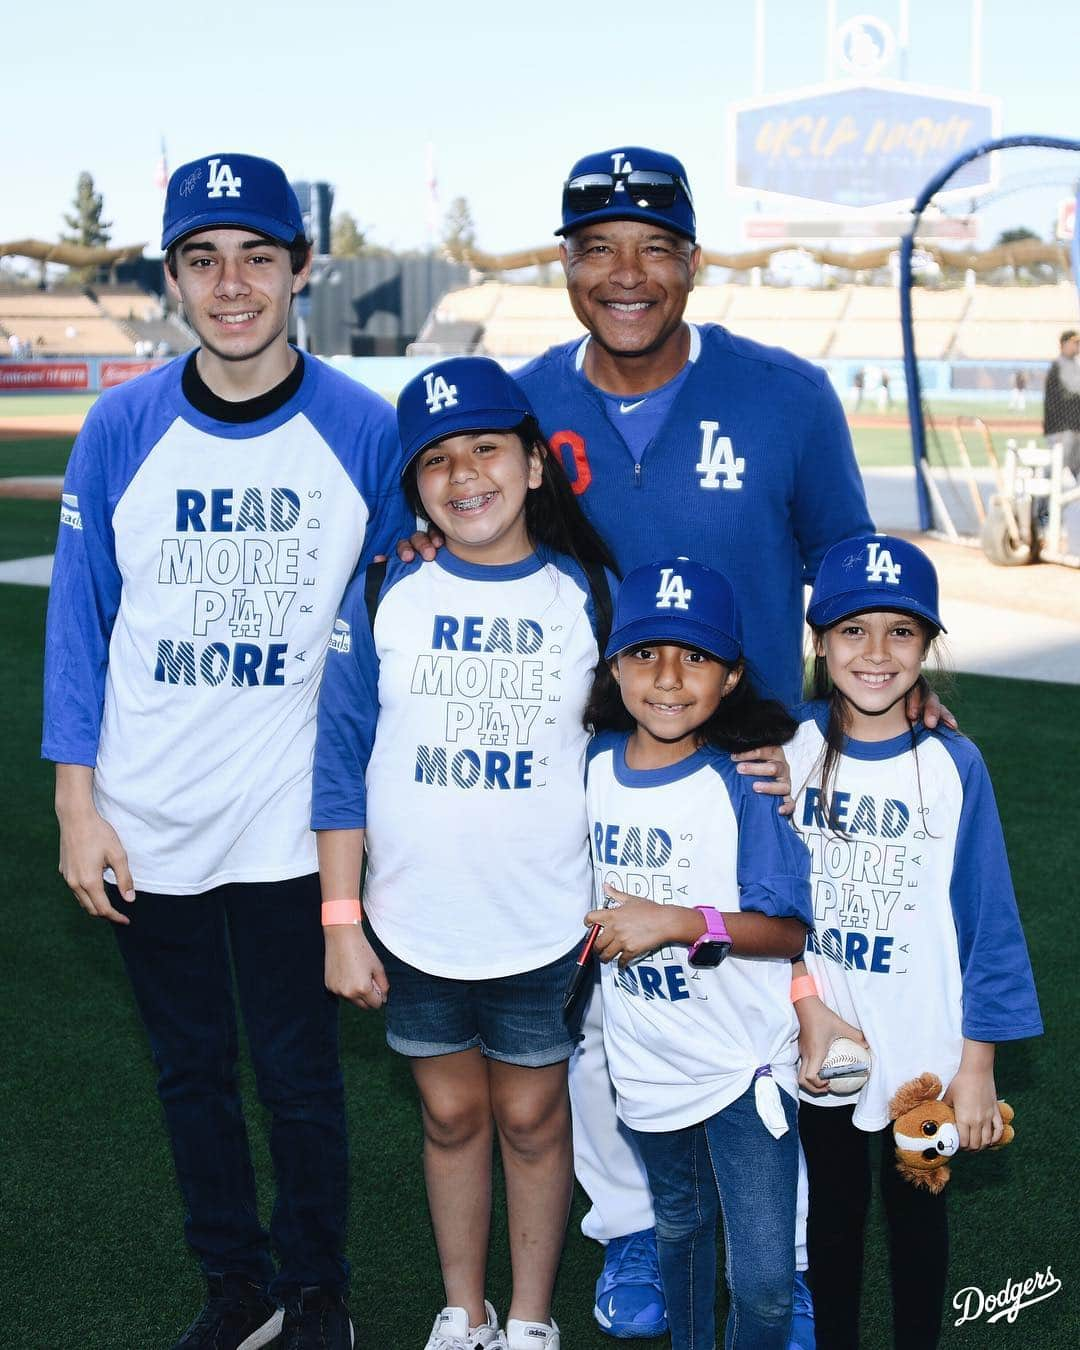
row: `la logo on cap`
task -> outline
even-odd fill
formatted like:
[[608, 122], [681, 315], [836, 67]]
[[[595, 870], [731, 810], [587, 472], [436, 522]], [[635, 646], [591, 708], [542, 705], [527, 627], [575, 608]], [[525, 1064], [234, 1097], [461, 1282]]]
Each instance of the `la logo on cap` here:
[[216, 199], [225, 196], [237, 198], [241, 195], [239, 190], [242, 185], [242, 178], [234, 176], [228, 161], [223, 163], [219, 158], [213, 158], [208, 161], [209, 175], [207, 186], [207, 197]]
[[866, 574], [868, 581], [875, 583], [884, 582], [891, 585], [899, 585], [902, 569], [901, 565], [893, 561], [890, 550], [882, 547], [877, 541], [870, 541], [867, 547], [867, 559]]
[[424, 382], [426, 390], [426, 401], [430, 414], [439, 413], [444, 407], [452, 407], [457, 406], [457, 386], [448, 384], [444, 376], [429, 372], [424, 375]]
[[682, 577], [671, 568], [662, 568], [660, 586], [656, 594], [656, 609], [666, 609], [675, 608], [686, 611], [693, 594], [692, 590], [685, 587]]
[[[619, 175], [628, 174], [633, 171], [633, 167], [630, 161], [626, 158], [626, 152], [619, 151], [612, 153], [611, 157], [613, 166], [612, 171], [614, 175]], [[625, 191], [622, 181], [616, 183], [615, 188], [616, 193]]]

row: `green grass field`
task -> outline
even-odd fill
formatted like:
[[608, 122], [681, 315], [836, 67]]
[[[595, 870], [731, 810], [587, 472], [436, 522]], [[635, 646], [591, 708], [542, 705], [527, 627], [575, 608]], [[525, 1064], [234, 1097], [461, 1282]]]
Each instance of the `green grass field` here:
[[0, 498], [0, 561], [45, 555], [53, 552], [58, 524], [58, 504], [54, 501], [19, 501]]
[[71, 414], [88, 411], [99, 395], [92, 393], [20, 393], [5, 392], [0, 401], [0, 406], [6, 415], [17, 416], [38, 416], [44, 414]]
[[[5, 585], [0, 590], [7, 802], [0, 829], [8, 871], [8, 991], [1, 1005], [7, 1072], [0, 1136], [4, 1167], [3, 1242], [7, 1273], [4, 1343], [10, 1350], [144, 1350], [167, 1345], [201, 1302], [201, 1282], [182, 1242], [179, 1204], [153, 1089], [154, 1073], [109, 930], [80, 912], [57, 876], [50, 770], [37, 759], [44, 590]], [[1048, 1031], [1042, 1040], [1005, 1047], [999, 1055], [998, 1088], [1016, 1107], [1017, 1143], [1000, 1154], [958, 1161], [951, 1184], [953, 1243], [949, 1294], [972, 1284], [989, 1293], [1050, 1266], [1065, 1286], [1056, 1297], [1022, 1312], [1016, 1324], [948, 1326], [945, 1347], [1073, 1349], [1077, 1343], [1078, 1220], [1071, 1178], [1076, 1154], [1072, 1077], [1061, 1072], [1076, 1055], [1075, 960], [1069, 939], [1080, 787], [1070, 765], [1080, 719], [1080, 689], [962, 676], [950, 701], [987, 756], [995, 781]], [[383, 1046], [380, 1018], [342, 1011], [352, 1151], [350, 1254], [358, 1345], [404, 1350], [422, 1345], [442, 1296], [421, 1181], [419, 1120], [407, 1068]], [[590, 1322], [591, 1292], [599, 1252], [577, 1232], [584, 1204], [578, 1194], [554, 1304], [568, 1350], [596, 1350], [612, 1344]], [[885, 1258], [875, 1217], [864, 1305], [867, 1350], [887, 1346]], [[271, 1199], [264, 1125], [248, 1072], [244, 1077], [265, 1214]], [[488, 1292], [505, 1309], [510, 1281], [499, 1198]]]
[[[109, 931], [81, 914], [57, 876], [50, 770], [37, 759], [44, 590], [0, 585], [8, 805], [0, 829], [9, 869], [9, 997], [2, 1002], [9, 1078], [0, 1136], [7, 1189], [0, 1217], [9, 1280], [4, 1343], [13, 1350], [140, 1350], [168, 1344], [201, 1301], [201, 1283], [182, 1241], [178, 1200], [153, 1088], [154, 1073]], [[1043, 1040], [1001, 1050], [998, 1087], [1017, 1109], [1018, 1142], [1003, 1154], [959, 1162], [953, 1181], [953, 1254], [950, 1291], [976, 1284], [988, 1294], [1050, 1265], [1065, 1284], [1061, 1294], [1020, 1314], [1015, 1326], [982, 1321], [947, 1331], [944, 1346], [1072, 1348], [1077, 1342], [1077, 1218], [1068, 1180], [1076, 1154], [1069, 1108], [1077, 1094], [1058, 1074], [1078, 1048], [1065, 910], [1073, 886], [1075, 821], [1080, 818], [1080, 792], [1069, 766], [1080, 720], [1080, 689], [961, 676], [949, 701], [986, 754], [995, 779], [1049, 1033]], [[353, 1159], [350, 1248], [358, 1343], [402, 1350], [422, 1344], [442, 1297], [420, 1174], [420, 1129], [408, 1070], [382, 1043], [380, 1022], [346, 1007], [343, 1017]], [[585, 1204], [578, 1194], [555, 1302], [567, 1350], [609, 1346], [589, 1316], [599, 1251], [576, 1230]], [[57, 503], [0, 500], [0, 560], [48, 552], [55, 538]], [[0, 476], [63, 472], [71, 441], [58, 439], [0, 442]], [[867, 1350], [886, 1346], [887, 1292], [882, 1237], [876, 1224], [870, 1240], [865, 1305]], [[906, 429], [869, 426], [855, 432], [859, 462], [868, 467], [911, 463]], [[271, 1201], [265, 1133], [249, 1072], [244, 1079], [265, 1213]], [[509, 1287], [508, 1255], [497, 1221], [489, 1292], [505, 1308]], [[21, 396], [4, 404], [11, 412], [52, 411], [83, 396]]]
[[73, 437], [49, 437], [0, 440], [0, 477], [63, 474], [73, 442]]

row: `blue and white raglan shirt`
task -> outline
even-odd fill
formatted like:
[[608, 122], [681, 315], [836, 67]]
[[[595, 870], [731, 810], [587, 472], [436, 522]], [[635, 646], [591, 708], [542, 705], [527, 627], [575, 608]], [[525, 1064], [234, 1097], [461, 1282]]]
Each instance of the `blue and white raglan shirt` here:
[[581, 939], [592, 888], [582, 782], [587, 736], [581, 720], [599, 654], [591, 594], [585, 575], [570, 559], [541, 550], [519, 563], [487, 566], [465, 562], [442, 548], [433, 563], [390, 561], [371, 632], [360, 575], [348, 589], [331, 643], [320, 703], [312, 822], [315, 829], [366, 828], [365, 912], [376, 934], [399, 959], [434, 975], [463, 979], [493, 978], [539, 968], [563, 956]]
[[[757, 794], [726, 754], [704, 747], [674, 766], [653, 770], [633, 770], [625, 760], [629, 732], [597, 735], [589, 748], [586, 797], [591, 834], [596, 904], [603, 904], [603, 883], [662, 904], [709, 905], [723, 912], [746, 910], [811, 922], [807, 850], [771, 798]], [[766, 1065], [778, 1086], [795, 1098], [798, 1024], [790, 998], [791, 965], [787, 959], [745, 958], [732, 954], [714, 970], [689, 966], [686, 947], [661, 949], [620, 971], [614, 962], [602, 966], [604, 1042], [620, 1118], [631, 1128], [647, 1132], [673, 1131], [708, 1119], [740, 1097]]]
[[[560, 456], [585, 512], [612, 549], [622, 572], [666, 556], [687, 556], [724, 572], [734, 584], [744, 618], [746, 655], [757, 688], [791, 706], [800, 700], [802, 680], [803, 585], [812, 580], [824, 551], [839, 540], [873, 530], [842, 407], [824, 371], [790, 353], [743, 339], [716, 325], [691, 326], [691, 363], [685, 378], [647, 396], [614, 401], [593, 386], [581, 369], [587, 337], [553, 349], [513, 373], [536, 411], [545, 435]], [[674, 393], [670, 408], [655, 434], [637, 458], [634, 434], [619, 430], [625, 419], [650, 418], [650, 399]]]
[[314, 839], [308, 827], [317, 696], [327, 643], [342, 593], [358, 562], [386, 550], [412, 526], [397, 476], [398, 445], [393, 410], [383, 399], [318, 361], [306, 357], [298, 392], [276, 411], [251, 423], [223, 423], [198, 411], [182, 393], [183, 357], [103, 395], [89, 412], [67, 467], [47, 626], [43, 756], [51, 760], [94, 767], [94, 802], [125, 845], [137, 889], [176, 894], [199, 893], [226, 882], [278, 881], [317, 870]]
[[862, 1031], [873, 1052], [873, 1072], [857, 1096], [803, 1096], [815, 1105], [855, 1105], [854, 1125], [870, 1132], [889, 1124], [889, 1099], [903, 1083], [929, 1070], [947, 1087], [960, 1065], [963, 1038], [994, 1043], [1042, 1034], [1042, 1025], [1028, 954], [1018, 914], [999, 816], [985, 763], [970, 740], [946, 728], [918, 728], [914, 755], [910, 733], [882, 742], [846, 740], [833, 787], [833, 828], [829, 828], [819, 786], [828, 716], [826, 703], [813, 701], [796, 710], [799, 732], [785, 750], [798, 791], [795, 820], [810, 850], [815, 929], [809, 936], [805, 960], [828, 1006]]

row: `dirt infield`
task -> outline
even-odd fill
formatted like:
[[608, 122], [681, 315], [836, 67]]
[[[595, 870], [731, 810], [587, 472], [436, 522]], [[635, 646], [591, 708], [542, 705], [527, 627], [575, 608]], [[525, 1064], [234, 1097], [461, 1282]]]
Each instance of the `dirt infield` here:
[[85, 417], [83, 413], [36, 415], [12, 415], [0, 416], [0, 441], [35, 438], [49, 438], [75, 435], [81, 430]]
[[[881, 414], [849, 411], [846, 415], [849, 427], [853, 430], [883, 429], [894, 430], [908, 430], [911, 425], [906, 413]], [[1032, 418], [1002, 418], [986, 416], [982, 419], [991, 431], [1006, 434], [1026, 434], [1034, 436], [1042, 434], [1042, 422]], [[975, 419], [971, 416], [951, 412], [939, 419], [942, 426], [953, 426], [958, 418], [970, 423]]]
[[903, 531], [893, 531], [911, 540], [931, 558], [938, 573], [942, 596], [992, 607], [1002, 611], [1012, 611], [1080, 624], [1080, 574], [1071, 567], [1049, 564], [1002, 567], [990, 563], [980, 548], [954, 544], [928, 535]]
[[62, 476], [22, 476], [0, 477], [0, 498], [8, 498], [22, 500], [59, 500], [62, 494]]

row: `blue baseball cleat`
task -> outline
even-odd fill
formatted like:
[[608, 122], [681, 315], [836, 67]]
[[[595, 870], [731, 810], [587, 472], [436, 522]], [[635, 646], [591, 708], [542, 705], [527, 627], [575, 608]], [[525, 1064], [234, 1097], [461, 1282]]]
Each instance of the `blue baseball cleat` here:
[[805, 1272], [796, 1271], [793, 1288], [793, 1313], [789, 1345], [789, 1350], [815, 1350], [816, 1345], [814, 1319], [814, 1309], [811, 1293], [806, 1282]]
[[647, 1229], [608, 1241], [604, 1265], [596, 1285], [594, 1316], [602, 1331], [615, 1338], [649, 1338], [662, 1336], [667, 1330], [666, 1308], [660, 1275], [654, 1229]]

